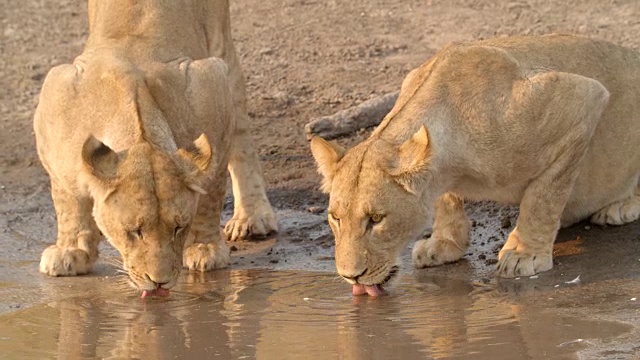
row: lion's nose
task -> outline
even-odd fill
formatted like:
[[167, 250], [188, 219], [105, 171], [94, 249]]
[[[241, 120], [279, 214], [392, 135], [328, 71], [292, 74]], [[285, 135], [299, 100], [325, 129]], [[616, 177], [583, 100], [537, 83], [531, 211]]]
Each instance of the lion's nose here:
[[146, 278], [150, 281], [154, 283], [158, 288], [170, 282], [169, 280], [161, 279], [156, 279], [152, 277], [149, 274], [145, 274]]
[[356, 275], [350, 275], [340, 274], [343, 278], [356, 282], [357, 282], [357, 279], [364, 275], [367, 271], [367, 269], [364, 269], [363, 271]]

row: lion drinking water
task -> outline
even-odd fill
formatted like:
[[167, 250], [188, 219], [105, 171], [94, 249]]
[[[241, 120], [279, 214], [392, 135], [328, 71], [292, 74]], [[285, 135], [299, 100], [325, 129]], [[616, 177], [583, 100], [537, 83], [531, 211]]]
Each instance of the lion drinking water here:
[[260, 166], [248, 133], [244, 81], [231, 39], [228, 1], [176, 1], [90, 0], [88, 5], [90, 32], [84, 51], [73, 63], [54, 67], [46, 77], [34, 121], [38, 154], [51, 179], [51, 191], [57, 216], [58, 234], [56, 244], [44, 250], [39, 271], [52, 276], [85, 274], [90, 271], [98, 256], [98, 244], [103, 234], [119, 251], [132, 282], [144, 294], [164, 294], [173, 286], [182, 267], [202, 271], [228, 266], [229, 250], [220, 233], [219, 222], [225, 193], [227, 165], [230, 170], [235, 200], [235, 214], [225, 227], [225, 234], [232, 239], [276, 231], [276, 219], [266, 196]]
[[586, 218], [597, 224], [621, 225], [636, 220], [640, 215], [640, 54], [607, 42], [571, 36], [549, 35], [536, 37], [514, 37], [451, 45], [442, 50], [427, 63], [412, 71], [403, 82], [399, 97], [394, 107], [368, 139], [348, 151], [316, 137], [312, 139], [311, 149], [323, 178], [322, 190], [330, 194], [329, 221], [336, 240], [335, 256], [338, 273], [353, 285], [353, 294], [381, 295], [382, 285], [397, 272], [396, 259], [406, 243], [420, 235], [435, 204], [435, 220], [431, 237], [417, 242], [411, 256], [416, 267], [436, 266], [461, 259], [469, 245], [469, 222], [464, 212], [463, 198], [521, 205], [517, 224], [499, 254], [498, 274], [503, 277], [527, 276], [551, 269], [553, 245], [558, 229]]

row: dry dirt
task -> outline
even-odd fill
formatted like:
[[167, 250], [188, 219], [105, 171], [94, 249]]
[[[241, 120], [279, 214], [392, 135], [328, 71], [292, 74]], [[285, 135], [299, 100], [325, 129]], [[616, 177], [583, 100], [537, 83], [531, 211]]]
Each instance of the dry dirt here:
[[[633, 0], [530, 0], [507, 2], [468, 0], [418, 1], [414, 0], [334, 1], [292, 0], [274, 1], [241, 0], [231, 2], [233, 35], [247, 81], [250, 117], [254, 124], [252, 133], [263, 161], [271, 199], [277, 208], [297, 208], [322, 203], [324, 197], [316, 193], [318, 180], [302, 126], [311, 119], [350, 107], [368, 99], [398, 89], [403, 78], [410, 70], [425, 61], [446, 43], [500, 36], [557, 32], [584, 34], [612, 41], [636, 49], [640, 48], [640, 3]], [[32, 117], [43, 78], [53, 65], [69, 62], [80, 53], [87, 35], [86, 6], [84, 1], [62, 1], [29, 0], [14, 2], [2, 0], [0, 4], [0, 145], [0, 182], [4, 192], [20, 198], [47, 186], [46, 176], [37, 159], [32, 132]], [[366, 131], [343, 141], [350, 145], [362, 139]]]

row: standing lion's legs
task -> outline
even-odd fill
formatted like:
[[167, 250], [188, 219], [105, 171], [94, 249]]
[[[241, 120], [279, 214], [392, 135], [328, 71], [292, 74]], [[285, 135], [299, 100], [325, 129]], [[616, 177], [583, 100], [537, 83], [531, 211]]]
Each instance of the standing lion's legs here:
[[251, 236], [262, 237], [277, 231], [277, 220], [267, 197], [260, 163], [247, 131], [236, 131], [234, 143], [228, 168], [231, 176], [234, 200], [234, 214], [225, 227], [225, 234], [231, 241]]
[[234, 214], [231, 220], [226, 224], [224, 232], [231, 241], [251, 236], [262, 237], [277, 231], [277, 221], [266, 194], [265, 183], [261, 166], [249, 132], [249, 124], [246, 107], [246, 95], [243, 75], [233, 47], [229, 45], [224, 58], [229, 67], [236, 120], [236, 126], [228, 168], [231, 176], [234, 200]]
[[220, 226], [220, 216], [225, 194], [225, 173], [219, 175], [211, 183], [207, 190], [207, 194], [201, 195], [198, 204], [198, 208], [186, 241], [184, 245], [183, 260], [183, 266], [191, 270], [207, 271], [217, 268], [223, 268], [229, 265], [230, 259], [230, 251], [221, 233]]
[[89, 273], [98, 257], [98, 246], [101, 236], [92, 216], [92, 201], [88, 198], [79, 198], [63, 189], [56, 181], [51, 180], [51, 192], [56, 214], [58, 231], [56, 244], [50, 246], [44, 250], [39, 267], [40, 272], [52, 276], [71, 276]]
[[465, 253], [470, 243], [469, 237], [470, 223], [464, 211], [464, 200], [451, 193], [446, 193], [437, 199], [435, 209], [436, 209], [432, 235], [429, 239], [425, 239], [417, 241], [413, 248], [412, 255], [414, 266], [420, 268], [441, 265], [459, 260]]

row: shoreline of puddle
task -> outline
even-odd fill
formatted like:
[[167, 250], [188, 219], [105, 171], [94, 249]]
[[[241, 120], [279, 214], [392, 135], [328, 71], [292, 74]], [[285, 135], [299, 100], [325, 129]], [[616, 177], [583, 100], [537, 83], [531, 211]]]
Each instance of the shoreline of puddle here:
[[[628, 236], [630, 226], [640, 230], [637, 223], [621, 228], [589, 228], [585, 223], [562, 231], [554, 248], [554, 269], [534, 277], [500, 280], [493, 276], [491, 260], [497, 241], [491, 239], [506, 231], [503, 219], [517, 216], [517, 212], [510, 208], [495, 210], [485, 205], [466, 209], [477, 225], [472, 231], [474, 247], [457, 263], [429, 269], [412, 269], [410, 261], [410, 243], [400, 258], [401, 276], [389, 289], [389, 295], [378, 299], [351, 296], [350, 287], [335, 275], [331, 235], [326, 224], [326, 215], [288, 210], [279, 211], [281, 233], [263, 240], [233, 243], [232, 264], [229, 269], [202, 273], [184, 272], [169, 302], [153, 300], [145, 304], [104, 259], [117, 257], [117, 252], [105, 245], [101, 245], [102, 257], [93, 274], [74, 278], [49, 278], [37, 273], [39, 250], [34, 242], [27, 252], [0, 261], [0, 331], [0, 353], [14, 345], [13, 352], [19, 351], [19, 342], [7, 335], [32, 326], [48, 330], [38, 351], [29, 340], [23, 346], [38, 353], [23, 353], [16, 358], [62, 355], [84, 358], [134, 356], [136, 349], [125, 351], [130, 337], [139, 338], [144, 331], [130, 325], [143, 320], [143, 329], [154, 329], [159, 337], [143, 340], [158, 358], [172, 357], [171, 348], [190, 354], [198, 347], [199, 332], [214, 333], [225, 339], [214, 347], [202, 343], [198, 355], [265, 357], [274, 356], [286, 346], [295, 348], [306, 341], [322, 343], [329, 350], [315, 349], [309, 357], [335, 356], [358, 359], [381, 354], [428, 358], [497, 358], [509, 354], [530, 358], [594, 358], [634, 359], [640, 354], [639, 305], [635, 298], [640, 298], [639, 242]], [[155, 344], [166, 342], [171, 333], [182, 340], [159, 353], [152, 349]], [[325, 327], [354, 341], [345, 343], [339, 336], [321, 340], [316, 337]], [[106, 330], [94, 326], [94, 319], [104, 319], [110, 316], [120, 320]], [[71, 339], [69, 333], [93, 334], [91, 339]], [[72, 327], [63, 329], [46, 323], [52, 319]], [[255, 317], [243, 317], [238, 308], [255, 312]], [[67, 320], [63, 313], [84, 314], [81, 318]], [[270, 281], [290, 284], [278, 287], [266, 286]], [[20, 241], [33, 237], [25, 230]], [[294, 342], [294, 334], [308, 334]], [[171, 304], [189, 304], [173, 309]], [[611, 263], [603, 263], [603, 257], [612, 259]], [[77, 343], [75, 353], [67, 353]], [[37, 335], [24, 333], [27, 339]], [[279, 342], [279, 336], [291, 341]], [[250, 331], [254, 339], [243, 334]], [[197, 325], [201, 319], [208, 325]]]

